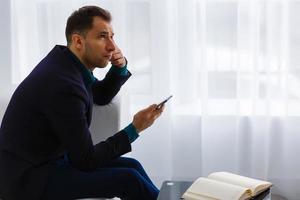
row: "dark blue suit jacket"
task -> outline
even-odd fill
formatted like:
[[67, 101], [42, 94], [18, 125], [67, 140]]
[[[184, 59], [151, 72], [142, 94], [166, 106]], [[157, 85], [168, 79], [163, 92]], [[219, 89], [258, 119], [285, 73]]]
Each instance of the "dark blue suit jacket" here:
[[109, 103], [130, 76], [130, 74], [122, 76], [110, 71], [103, 80], [97, 81], [90, 87], [85, 86], [82, 74], [76, 62], [68, 56], [69, 50], [63, 46], [55, 46], [51, 52], [42, 60], [18, 87], [12, 97], [3, 118], [0, 130], [0, 194], [7, 200], [15, 200], [26, 199], [31, 200], [40, 199], [47, 181], [49, 167], [49, 163], [54, 160], [67, 153], [72, 164], [77, 169], [87, 171], [91, 171], [110, 160], [130, 151], [131, 151], [131, 146], [127, 135], [122, 130], [106, 140], [95, 145], [93, 145], [89, 129], [91, 117], [93, 102], [102, 105]]

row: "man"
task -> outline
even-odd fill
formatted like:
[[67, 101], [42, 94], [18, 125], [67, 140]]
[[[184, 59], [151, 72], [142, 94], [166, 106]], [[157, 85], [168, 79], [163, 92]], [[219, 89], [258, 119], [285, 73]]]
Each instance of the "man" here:
[[[93, 102], [100, 105], [108, 104], [131, 75], [127, 68], [127, 61], [113, 39], [114, 34], [110, 23], [111, 17], [109, 12], [99, 7], [93, 6], [85, 6], [74, 12], [68, 19], [66, 29], [67, 47], [57, 45], [51, 51], [34, 69], [17, 88], [13, 95], [3, 118], [0, 131], [0, 194], [6, 200], [33, 200], [37, 199], [54, 200], [61, 200], [100, 197], [112, 198], [116, 196], [122, 199], [141, 200], [153, 200], [157, 198], [158, 190], [149, 178], [139, 162], [131, 158], [119, 157], [131, 150], [131, 143], [139, 136], [140, 132], [152, 125], [156, 118], [162, 114], [163, 107], [158, 109], [155, 104], [139, 112], [135, 115], [132, 123], [105, 141], [93, 145], [88, 127], [91, 121], [92, 106]], [[95, 67], [104, 68], [110, 60], [112, 66], [104, 79], [99, 81], [91, 74]]]

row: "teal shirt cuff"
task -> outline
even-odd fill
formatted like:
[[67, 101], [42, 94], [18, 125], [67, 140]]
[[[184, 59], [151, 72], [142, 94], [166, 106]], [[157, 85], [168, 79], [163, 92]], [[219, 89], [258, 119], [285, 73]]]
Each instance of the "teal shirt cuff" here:
[[120, 68], [121, 67], [117, 67], [113, 65], [112, 66], [110, 69], [110, 71], [111, 71], [119, 75], [124, 76], [128, 75], [127, 64], [128, 62], [126, 58], [125, 59], [126, 63], [125, 66]]
[[128, 74], [127, 65], [123, 66], [125, 67], [120, 68], [113, 65], [112, 66], [110, 69], [110, 71], [111, 71], [119, 75], [126, 76]]
[[136, 140], [139, 136], [137, 132], [135, 127], [134, 127], [132, 123], [130, 124], [126, 127], [125, 126], [124, 130], [127, 135], [129, 139], [130, 144], [131, 143]]

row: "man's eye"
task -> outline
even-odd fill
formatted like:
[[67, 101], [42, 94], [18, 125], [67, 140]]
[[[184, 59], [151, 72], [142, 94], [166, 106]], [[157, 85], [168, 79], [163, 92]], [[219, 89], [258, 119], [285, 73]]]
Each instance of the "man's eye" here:
[[107, 35], [100, 35], [99, 38], [107, 38]]

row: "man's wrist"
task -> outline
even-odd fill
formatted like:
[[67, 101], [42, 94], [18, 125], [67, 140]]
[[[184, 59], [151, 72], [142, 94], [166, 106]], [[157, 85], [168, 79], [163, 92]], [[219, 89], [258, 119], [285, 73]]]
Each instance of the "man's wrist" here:
[[131, 143], [136, 140], [139, 136], [139, 135], [136, 128], [134, 126], [132, 122], [131, 124], [129, 124], [126, 128], [125, 126], [124, 130], [128, 137], [130, 143]]
[[132, 125], [135, 129], [138, 135], [139, 133], [140, 135], [141, 130], [139, 130], [135, 124], [134, 123], [134, 122], [131, 123]]
[[119, 75], [125, 76], [128, 75], [127, 64], [127, 59], [124, 57], [126, 59], [126, 63], [123, 67], [119, 67], [115, 65], [112, 65], [111, 69], [109, 70]]
[[119, 66], [119, 68], [123, 68], [123, 67], [127, 66], [127, 60], [124, 56], [123, 59], [124, 60], [123, 64]]

